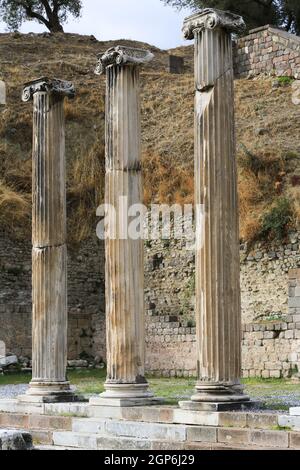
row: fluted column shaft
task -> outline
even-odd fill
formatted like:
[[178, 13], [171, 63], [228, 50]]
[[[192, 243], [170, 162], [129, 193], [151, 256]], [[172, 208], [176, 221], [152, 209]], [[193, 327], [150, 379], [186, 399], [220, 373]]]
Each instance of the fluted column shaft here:
[[202, 243], [196, 251], [196, 304], [198, 381], [196, 387], [196, 394], [192, 397], [192, 401], [201, 402], [246, 401], [240, 382], [241, 372], [241, 322], [238, 209], [237, 174], [235, 155], [233, 70], [231, 34], [216, 11], [207, 10], [202, 14], [191, 17], [190, 32], [195, 39], [195, 180], [196, 205], [201, 205], [204, 216], [202, 230]]
[[141, 141], [139, 63], [153, 57], [147, 51], [118, 47], [107, 52], [100, 60], [101, 73], [106, 70], [106, 153], [105, 202], [116, 211], [109, 211], [107, 226], [109, 235], [105, 241], [106, 264], [106, 326], [107, 348], [107, 378], [105, 386], [106, 391], [101, 396], [100, 400], [111, 399], [120, 407], [128, 403], [139, 404], [138, 400], [152, 397], [144, 373], [145, 355], [144, 280], [144, 245], [142, 239], [132, 239], [128, 231], [130, 220], [127, 209], [136, 204], [142, 204]]
[[26, 87], [23, 96], [24, 102], [33, 97], [33, 182], [32, 186], [33, 196], [32, 239], [33, 248], [32, 257], [32, 289], [33, 305], [32, 328], [32, 361], [33, 375], [28, 394], [49, 401], [69, 398], [71, 396], [70, 385], [66, 378], [67, 352], [67, 264], [66, 229], [65, 127], [63, 105], [65, 94], [64, 90], [53, 90], [53, 82], [46, 79], [40, 82], [34, 82], [34, 88]]
[[134, 204], [140, 204], [142, 200], [142, 182], [140, 152], [140, 114], [139, 91], [139, 71], [136, 66], [127, 65], [123, 66], [114, 66], [107, 69], [107, 103], [106, 140], [107, 144], [106, 163], [106, 203], [111, 204], [116, 210], [116, 220], [113, 216], [109, 223], [111, 228], [115, 235], [115, 239], [106, 239], [106, 293], [107, 345], [107, 379], [106, 388], [110, 388], [112, 384], [146, 384], [144, 376], [144, 305], [143, 292], [144, 288], [143, 259], [144, 253], [143, 240], [122, 239], [126, 234], [129, 223], [126, 209], [121, 215], [120, 197], [128, 197], [128, 208]]

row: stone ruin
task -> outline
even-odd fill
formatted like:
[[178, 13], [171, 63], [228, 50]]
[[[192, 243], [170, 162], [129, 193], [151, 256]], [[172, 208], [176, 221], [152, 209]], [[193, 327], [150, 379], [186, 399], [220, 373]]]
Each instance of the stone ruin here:
[[6, 105], [6, 85], [4, 81], [0, 80], [0, 105]]
[[[241, 17], [226, 12], [205, 10], [186, 19], [183, 28], [185, 39], [195, 39], [195, 131], [196, 203], [205, 207], [205, 225], [202, 229], [203, 246], [196, 248], [196, 303], [198, 380], [195, 393], [190, 402], [182, 403], [182, 408], [195, 410], [210, 409], [215, 411], [226, 404], [244, 407], [251, 403], [241, 387], [241, 322], [237, 180], [235, 153], [233, 98], [233, 66], [231, 32], [241, 32], [245, 26]], [[67, 356], [66, 214], [64, 121], [63, 104], [65, 96], [72, 98], [76, 92], [71, 83], [45, 77], [26, 84], [23, 91], [23, 102], [33, 101], [33, 227], [32, 231], [33, 305], [33, 355], [32, 359], [33, 375], [27, 395], [19, 397], [19, 401], [29, 403], [72, 401], [76, 400], [66, 376]], [[145, 375], [144, 264], [144, 246], [142, 240], [122, 239], [122, 228], [112, 216], [108, 221], [109, 231], [116, 236], [105, 241], [106, 260], [106, 323], [107, 345], [107, 379], [104, 392], [99, 398], [90, 400], [92, 406], [125, 406], [158, 403], [149, 390]], [[152, 60], [153, 56], [149, 51], [118, 46], [100, 56], [96, 73], [106, 73], [107, 85], [106, 108], [106, 186], [105, 202], [117, 208], [120, 197], [127, 197], [130, 206], [142, 202], [139, 69], [141, 64]], [[129, 227], [129, 218], [123, 222]]]
[[173, 55], [169, 55], [169, 59], [168, 72], [172, 74], [183, 74], [185, 70], [185, 66], [184, 57], [181, 57]]
[[[196, 235], [204, 242], [198, 245], [196, 251], [196, 362], [198, 375], [195, 392], [189, 401], [179, 402], [180, 408], [172, 411], [173, 423], [200, 424], [194, 417], [216, 417], [216, 426], [221, 415], [212, 412], [236, 410], [244, 411], [254, 405], [245, 394], [241, 382], [241, 320], [237, 175], [235, 156], [233, 66], [231, 33], [242, 31], [245, 26], [242, 18], [228, 12], [206, 9], [185, 19], [183, 30], [185, 39], [195, 40], [195, 170], [196, 203], [205, 207], [205, 222]], [[13, 410], [46, 410], [49, 404], [79, 401], [66, 377], [67, 355], [66, 216], [64, 119], [63, 104], [65, 96], [72, 98], [75, 92], [71, 83], [45, 77], [26, 84], [23, 93], [23, 102], [33, 101], [33, 248], [32, 255], [33, 277], [33, 375], [28, 392], [9, 405], [0, 404], [0, 409]], [[105, 240], [106, 262], [106, 299], [107, 375], [104, 393], [95, 398], [91, 398], [88, 407], [102, 417], [108, 413], [112, 419], [128, 408], [153, 406], [162, 403], [151, 392], [145, 376], [145, 346], [143, 244], [142, 240], [122, 239], [122, 228], [110, 214], [107, 223], [116, 237]], [[139, 71], [141, 64], [152, 60], [152, 54], [144, 50], [118, 46], [100, 55], [96, 73], [106, 74], [107, 84], [106, 109], [106, 185], [105, 202], [115, 206], [119, 196], [127, 196], [130, 205], [140, 203], [142, 198], [140, 135]], [[143, 428], [145, 435], [150, 436], [150, 431]]]
[[6, 348], [5, 343], [4, 341], [0, 341], [0, 359], [5, 358], [6, 356]]

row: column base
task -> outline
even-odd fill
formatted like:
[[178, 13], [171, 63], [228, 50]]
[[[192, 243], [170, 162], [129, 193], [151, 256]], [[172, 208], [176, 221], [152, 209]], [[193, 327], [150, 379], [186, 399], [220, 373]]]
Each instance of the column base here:
[[147, 383], [141, 384], [114, 384], [106, 383], [105, 386], [106, 391], [97, 397], [92, 397], [89, 402], [91, 406], [101, 406], [124, 407], [146, 406], [162, 404], [163, 400], [154, 397], [151, 391], [149, 391], [149, 386]]
[[232, 411], [244, 411], [255, 408], [259, 407], [259, 403], [248, 400], [249, 401], [227, 402], [192, 402], [194, 401], [179, 402], [179, 406], [182, 410], [191, 411], [219, 412]]
[[34, 382], [34, 381], [30, 383], [29, 389], [26, 394], [18, 397], [18, 401], [22, 403], [58, 403], [88, 401], [83, 397], [76, 395], [75, 391], [71, 389], [69, 382], [54, 382], [56, 383], [48, 382]]
[[250, 401], [250, 397], [243, 393], [243, 386], [239, 383], [223, 384], [225, 383], [207, 383], [199, 382], [196, 386], [196, 393], [191, 397], [191, 401], [184, 402], [180, 402], [179, 405], [182, 409], [194, 411], [226, 411], [247, 409], [258, 405]]

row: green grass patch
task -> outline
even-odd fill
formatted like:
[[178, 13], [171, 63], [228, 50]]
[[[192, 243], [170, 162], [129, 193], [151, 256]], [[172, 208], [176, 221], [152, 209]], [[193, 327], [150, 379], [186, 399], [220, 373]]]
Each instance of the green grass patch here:
[[[244, 379], [245, 391], [254, 400], [261, 401], [262, 407], [266, 410], [288, 410], [291, 405], [291, 401], [300, 400], [300, 389], [299, 385], [284, 379], [271, 379], [251, 378], [249, 379]], [[156, 397], [160, 397], [165, 399], [166, 404], [175, 405], [180, 401], [189, 399], [193, 393], [195, 385], [195, 378], [166, 378], [148, 377], [150, 387]], [[91, 395], [98, 394], [104, 391], [104, 385], [106, 377], [106, 370], [82, 370], [68, 371], [68, 378], [72, 384], [77, 388], [77, 392], [82, 395]], [[0, 376], [0, 386], [15, 384], [26, 384], [30, 382], [31, 378], [30, 374], [19, 373]]]
[[287, 426], [280, 426], [278, 425], [271, 428], [271, 429], [275, 431], [292, 431], [292, 428]]

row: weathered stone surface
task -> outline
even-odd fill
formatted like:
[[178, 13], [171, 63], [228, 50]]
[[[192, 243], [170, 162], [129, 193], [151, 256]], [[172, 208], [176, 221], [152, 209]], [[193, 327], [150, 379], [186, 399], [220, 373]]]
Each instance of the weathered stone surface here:
[[[288, 76], [296, 78], [300, 78], [300, 63], [299, 59], [300, 53], [300, 43], [299, 38], [295, 35], [273, 27], [268, 24], [260, 29], [250, 31], [249, 35], [238, 39], [235, 50], [234, 58], [235, 66], [235, 74], [237, 78], [254, 77], [260, 74], [274, 76]], [[277, 79], [273, 84], [274, 88], [279, 86]]]
[[105, 432], [112, 435], [117, 436], [138, 437], [142, 439], [160, 440], [179, 441], [186, 441], [186, 429], [184, 426], [176, 425], [170, 425], [155, 423], [145, 423], [131, 422], [121, 421], [119, 422], [108, 420], [105, 425]]
[[33, 99], [33, 189], [32, 270], [33, 311], [32, 326], [33, 336], [32, 359], [33, 377], [26, 396], [20, 397], [20, 401], [31, 402], [58, 401], [60, 396], [63, 400], [73, 396], [66, 378], [67, 352], [67, 296], [66, 275], [67, 259], [66, 236], [66, 197], [65, 164], [65, 130], [63, 102], [65, 96], [74, 96], [74, 89], [72, 83], [42, 78], [25, 85], [22, 98], [25, 102]]
[[32, 438], [29, 433], [11, 430], [7, 430], [3, 429], [5, 430], [0, 430], [0, 450], [5, 451], [22, 450], [20, 451], [28, 450], [32, 450], [33, 446], [32, 445]]
[[300, 416], [300, 407], [292, 407], [294, 408], [290, 408], [290, 415], [293, 416]]
[[87, 368], [88, 366], [88, 361], [84, 360], [71, 360], [66, 364], [71, 368]]
[[215, 428], [203, 427], [198, 427], [194, 426], [196, 427], [187, 427], [187, 440], [191, 442], [217, 442], [217, 429]]
[[247, 444], [249, 440], [249, 431], [245, 429], [233, 429], [235, 428], [225, 429], [219, 428], [217, 431], [218, 438], [218, 442], [222, 443], [233, 444]]
[[104, 73], [109, 67], [127, 65], [139, 65], [144, 64], [151, 61], [155, 56], [149, 51], [142, 49], [132, 48], [125, 46], [117, 46], [108, 50], [103, 54], [99, 54], [99, 61], [95, 73], [100, 74]]
[[284, 428], [290, 428], [295, 431], [300, 431], [300, 416], [279, 416], [278, 419], [278, 425]]
[[5, 341], [0, 341], [0, 360], [4, 359], [6, 356], [6, 346], [4, 342]]
[[18, 364], [18, 360], [17, 356], [13, 355], [14, 356], [0, 357], [0, 366], [3, 367], [9, 367], [7, 366]]
[[110, 211], [107, 222], [109, 236], [105, 239], [106, 253], [106, 326], [107, 348], [107, 379], [104, 392], [99, 400], [95, 399], [91, 400], [92, 405], [102, 404], [110, 406], [114, 400], [115, 406], [128, 406], [132, 399], [132, 405], [145, 404], [144, 400], [152, 397], [145, 376], [145, 330], [143, 290], [144, 286], [144, 248], [142, 239], [135, 240], [128, 234], [129, 222], [128, 210], [122, 211], [121, 199], [127, 198], [128, 207], [142, 202], [140, 122], [139, 64], [152, 60], [152, 54], [147, 51], [118, 46], [101, 55], [96, 73], [107, 73], [106, 126], [106, 177], [105, 202], [115, 208], [117, 217]]
[[25, 102], [32, 100], [36, 93], [45, 93], [48, 95], [64, 97], [64, 96], [75, 97], [75, 90], [73, 84], [69, 82], [56, 79], [50, 79], [46, 77], [43, 77], [28, 83], [24, 84], [24, 87], [22, 95], [22, 100]]
[[241, 17], [216, 10], [206, 9], [184, 20], [184, 36], [189, 39], [195, 38], [195, 192], [196, 204], [204, 210], [202, 225], [198, 227], [198, 245], [196, 251], [196, 321], [198, 326], [196, 335], [198, 348], [197, 362], [198, 366], [198, 381], [196, 385], [196, 393], [191, 400], [197, 402], [214, 402], [247, 401], [248, 397], [244, 396], [240, 385], [241, 369], [241, 322], [239, 236], [237, 181], [237, 173], [235, 157], [233, 69], [231, 31], [243, 27], [244, 23]]
[[183, 32], [185, 39], [193, 39], [196, 31], [202, 31], [207, 29], [212, 30], [217, 28], [221, 28], [226, 29], [228, 33], [233, 32], [240, 32], [245, 30], [246, 26], [243, 19], [239, 16], [231, 13], [231, 12], [214, 9], [206, 8], [195, 14], [189, 17], [184, 20]]
[[250, 438], [249, 436], [250, 443], [263, 447], [263, 446], [272, 447], [276, 447], [284, 449], [289, 447], [289, 435], [287, 432], [275, 431], [259, 430], [254, 430], [250, 432]]
[[6, 85], [4, 81], [0, 80], [0, 105], [6, 105]]
[[170, 55], [169, 58], [169, 64], [168, 71], [171, 73], [176, 74], [180, 74], [184, 73], [184, 57], [174, 56], [175, 55]]

